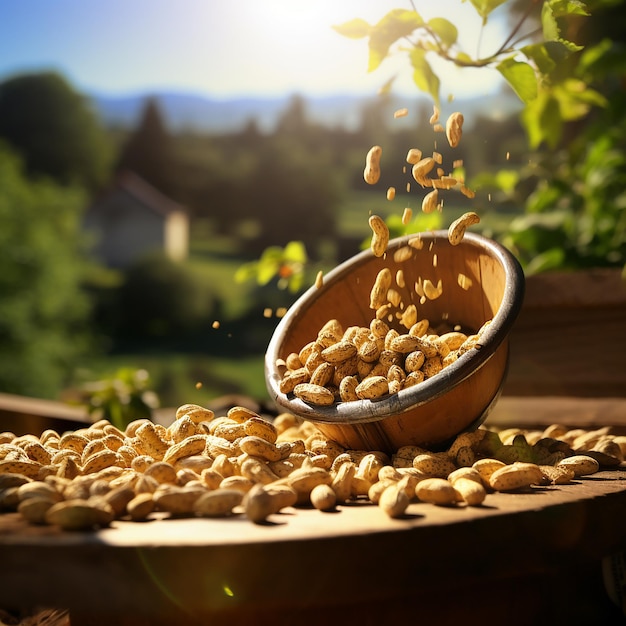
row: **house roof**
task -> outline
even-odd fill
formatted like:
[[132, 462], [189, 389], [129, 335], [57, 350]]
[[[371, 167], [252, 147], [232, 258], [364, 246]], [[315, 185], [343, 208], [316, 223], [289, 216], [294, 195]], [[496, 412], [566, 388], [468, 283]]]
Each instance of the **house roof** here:
[[107, 189], [103, 193], [101, 197], [120, 190], [128, 194], [134, 199], [149, 209], [160, 215], [165, 216], [175, 212], [185, 212], [185, 208], [180, 204], [168, 197], [140, 176], [129, 169], [118, 174]]

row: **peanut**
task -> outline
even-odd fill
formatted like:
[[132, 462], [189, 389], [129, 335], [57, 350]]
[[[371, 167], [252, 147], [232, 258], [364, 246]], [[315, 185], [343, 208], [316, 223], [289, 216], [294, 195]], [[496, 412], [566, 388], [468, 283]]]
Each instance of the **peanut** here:
[[181, 487], [173, 485], [163, 485], [154, 492], [152, 498], [156, 507], [160, 510], [176, 515], [190, 515], [194, 510], [194, 506], [197, 500], [205, 493], [205, 489], [201, 488], [193, 488]]
[[173, 465], [179, 460], [185, 457], [196, 455], [204, 451], [207, 445], [207, 439], [205, 435], [192, 435], [184, 440], [169, 447], [163, 457], [163, 461]]
[[457, 500], [457, 493], [452, 484], [443, 478], [433, 477], [419, 481], [415, 489], [415, 493], [418, 499], [423, 502], [444, 506], [448, 506], [456, 504]]
[[333, 393], [325, 387], [308, 383], [302, 383], [295, 386], [294, 390], [294, 394], [299, 398], [305, 402], [316, 405], [328, 406], [335, 402], [335, 398]]
[[365, 168], [363, 173], [365, 182], [371, 185], [376, 184], [380, 177], [380, 162], [382, 154], [382, 147], [375, 145], [367, 152]]
[[393, 484], [386, 487], [380, 495], [378, 502], [378, 506], [391, 518], [398, 518], [405, 514], [407, 508], [410, 502], [410, 499], [403, 487], [398, 484]]
[[286, 483], [296, 491], [300, 501], [303, 499], [308, 500], [311, 492], [316, 485], [320, 484], [331, 484], [332, 480], [331, 474], [326, 470], [322, 468], [311, 467], [309, 468], [301, 467], [290, 474], [286, 479]]
[[389, 230], [383, 219], [377, 215], [371, 215], [369, 219], [369, 224], [373, 233], [371, 241], [371, 250], [375, 257], [382, 257], [386, 251], [389, 240]]
[[336, 497], [336, 503], [343, 504], [351, 498], [352, 492], [352, 482], [355, 476], [357, 467], [355, 463], [348, 459], [346, 462], [340, 464], [331, 482], [331, 485]]
[[255, 485], [245, 496], [243, 500], [244, 511], [247, 518], [254, 523], [260, 523], [265, 522], [268, 517], [283, 508], [283, 499], [280, 495], [277, 497], [267, 490], [261, 485]]
[[422, 151], [416, 148], [411, 148], [408, 152], [406, 158], [407, 163], [414, 165], [420, 161], [422, 157]]
[[413, 467], [423, 474], [430, 477], [445, 478], [456, 469], [453, 462], [446, 455], [429, 453], [427, 454], [418, 454], [413, 460]]
[[342, 340], [325, 349], [321, 353], [323, 359], [328, 363], [336, 365], [346, 361], [357, 354], [357, 349], [353, 342]]
[[56, 525], [60, 526], [64, 530], [86, 530], [101, 526], [107, 526], [114, 520], [114, 514], [112, 508], [105, 505], [96, 505], [81, 499], [72, 499], [56, 503], [47, 510], [45, 514], [45, 520], [47, 524]]
[[242, 452], [244, 452], [252, 456], [273, 462], [281, 459], [281, 453], [276, 446], [265, 439], [257, 436], [250, 435], [243, 438], [239, 441], [239, 446]]
[[194, 513], [198, 516], [205, 517], [223, 517], [232, 515], [234, 508], [241, 504], [244, 496], [243, 492], [233, 489], [220, 489], [215, 491], [210, 491], [203, 494], [194, 502], [193, 509]]
[[311, 490], [310, 497], [311, 504], [317, 509], [323, 511], [329, 511], [335, 508], [337, 501], [337, 497], [331, 485], [323, 483], [317, 485]]
[[453, 148], [457, 146], [462, 136], [462, 129], [464, 118], [462, 114], [456, 111], [449, 116], [446, 122], [446, 136], [451, 147]]
[[[247, 409], [238, 408], [229, 415], [193, 421], [189, 413], [210, 417], [198, 408], [188, 408], [180, 412], [179, 422], [167, 428], [138, 420], [123, 433], [102, 420], [70, 437], [49, 431], [40, 437], [2, 435], [0, 469], [0, 510], [16, 511], [32, 524], [56, 524], [68, 530], [99, 528], [125, 516], [135, 521], [147, 520], [155, 509], [172, 515], [211, 517], [233, 515], [240, 508], [252, 522], [260, 523], [286, 506], [312, 506], [327, 511], [354, 498], [367, 497], [392, 517], [402, 517], [413, 498], [437, 504], [479, 506], [484, 502], [488, 490], [513, 491], [535, 485], [571, 483], [574, 478], [598, 471], [602, 465], [611, 467], [623, 457], [619, 438], [611, 435], [607, 429], [565, 431], [555, 425], [546, 431], [509, 429], [497, 433], [484, 428], [458, 435], [445, 452], [432, 452], [416, 446], [402, 446], [390, 457], [378, 451], [348, 450], [322, 435], [313, 424], [286, 413], [271, 422]], [[421, 349], [406, 353], [391, 350], [392, 344], [402, 336], [381, 319], [374, 319], [367, 328], [353, 327], [344, 331], [335, 319], [324, 326], [311, 352], [346, 341], [363, 346], [369, 342], [380, 349], [379, 361], [370, 365], [367, 372], [374, 381], [382, 366], [388, 385], [400, 382], [423, 370], [404, 371], [411, 360], [437, 358], [464, 339], [455, 334], [437, 336], [426, 319], [412, 324], [407, 335], [415, 348], [415, 338], [426, 351], [434, 350], [433, 357], [425, 357]], [[541, 465], [518, 460], [530, 450]], [[491, 454], [510, 458], [509, 463], [483, 456]], [[594, 449], [572, 451], [573, 443]], [[147, 448], [162, 455], [161, 460], [147, 454]], [[14, 472], [15, 468], [31, 472], [32, 476]], [[49, 463], [34, 461], [29, 455]]]
[[573, 471], [575, 476], [583, 476], [595, 473], [599, 470], [599, 462], [590, 456], [582, 455], [574, 455], [561, 460], [557, 465], [557, 467], [566, 467]]
[[355, 392], [358, 398], [363, 399], [375, 399], [387, 394], [389, 391], [389, 381], [383, 376], [372, 376], [367, 378], [357, 385], [355, 389]]
[[427, 214], [432, 212], [438, 209], [439, 205], [439, 199], [438, 190], [434, 189], [425, 196], [422, 202], [422, 212]]
[[268, 464], [260, 460], [259, 458], [250, 457], [245, 459], [241, 465], [241, 475], [255, 483], [265, 484], [269, 484], [279, 479], [279, 477], [271, 468]]
[[152, 495], [148, 493], [143, 493], [135, 496], [127, 505], [127, 511], [132, 521], [145, 521], [155, 509], [155, 504], [152, 498]]
[[387, 292], [391, 286], [391, 273], [387, 267], [384, 267], [377, 275], [371, 290], [370, 293], [370, 309], [377, 309], [386, 303]]
[[462, 475], [450, 481], [458, 495], [458, 499], [465, 502], [468, 506], [478, 506], [484, 502], [486, 495], [486, 491], [482, 483]]
[[465, 234], [467, 228], [480, 222], [480, 217], [474, 212], [469, 211], [465, 213], [456, 220], [451, 223], [448, 230], [448, 239], [452, 246], [460, 244]]
[[436, 161], [431, 157], [425, 157], [413, 165], [412, 169], [412, 173], [414, 180], [424, 186], [426, 182], [425, 176], [434, 168]]
[[497, 470], [490, 476], [489, 481], [490, 487], [496, 491], [510, 491], [528, 488], [532, 485], [542, 484], [543, 476], [541, 469], [536, 465], [532, 463], [522, 462], [514, 462], [513, 464], [504, 466]]
[[30, 523], [40, 525], [46, 524], [46, 515], [48, 511], [57, 501], [43, 496], [38, 497], [34, 497], [23, 500], [18, 504], [17, 511]]
[[42, 467], [40, 463], [30, 460], [0, 460], [0, 475], [7, 473], [17, 474], [21, 474], [29, 478], [35, 478], [38, 476], [40, 468]]

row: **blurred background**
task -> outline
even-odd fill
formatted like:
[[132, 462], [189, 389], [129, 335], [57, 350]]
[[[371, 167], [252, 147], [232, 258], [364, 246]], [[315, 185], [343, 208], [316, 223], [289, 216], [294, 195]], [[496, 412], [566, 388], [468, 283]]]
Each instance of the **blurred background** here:
[[[373, 24], [392, 8], [413, 8], [410, 2], [387, 0], [298, 1], [136, 0], [30, 0], [26, 2], [0, 2], [0, 392], [86, 403], [101, 408], [118, 404], [134, 418], [155, 407], [204, 402], [223, 394], [240, 393], [264, 400], [263, 354], [281, 313], [323, 272], [360, 250], [368, 238], [367, 216], [373, 211], [390, 220], [411, 206], [418, 215], [423, 194], [406, 191], [405, 155], [410, 147], [446, 152], [429, 123], [433, 100], [417, 90], [403, 59], [387, 58], [376, 72], [367, 72], [367, 40], [343, 37], [331, 27], [359, 17]], [[434, 64], [442, 80], [441, 119], [456, 110], [465, 115], [464, 137], [453, 158], [463, 160], [469, 182], [506, 169], [521, 172], [529, 163], [528, 141], [519, 118], [523, 105], [496, 70], [460, 70]], [[471, 200], [459, 194], [447, 199], [443, 213], [416, 217], [412, 229], [445, 227], [468, 208], [481, 212], [483, 233], [503, 238], [527, 209], [528, 179], [501, 177], [498, 196], [484, 191]], [[457, 0], [417, 1], [413, 4], [424, 18], [444, 15], [459, 25], [459, 43], [473, 50], [498, 46], [525, 3], [513, 2], [492, 13], [487, 29], [470, 3]], [[525, 263], [546, 250], [564, 249], [553, 224], [536, 222], [533, 240], [508, 239]], [[606, 36], [618, 47], [622, 31], [612, 20], [622, 2], [602, 2], [609, 7], [581, 34], [592, 42]], [[384, 168], [380, 185], [368, 187], [362, 177], [365, 154], [373, 144], [384, 145]], [[620, 264], [624, 257], [597, 252], [590, 263]], [[619, 69], [610, 89], [623, 93], [623, 49]], [[262, 277], [258, 262], [264, 255], [274, 263], [268, 277]], [[380, 86], [397, 74], [392, 92], [379, 94]], [[393, 202], [385, 198], [389, 185], [399, 190]], [[407, 107], [408, 116], [394, 119], [395, 109]]]

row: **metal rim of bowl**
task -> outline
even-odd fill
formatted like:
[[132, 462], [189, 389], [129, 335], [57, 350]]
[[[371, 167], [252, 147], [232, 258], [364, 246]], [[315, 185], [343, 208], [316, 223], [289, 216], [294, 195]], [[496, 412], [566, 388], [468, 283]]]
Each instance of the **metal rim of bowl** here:
[[[295, 397], [291, 399], [279, 391], [280, 376], [275, 365], [279, 356], [278, 351], [281, 338], [292, 319], [298, 315], [303, 303], [316, 298], [319, 288], [312, 286], [293, 304], [276, 327], [265, 354], [265, 369], [266, 385], [271, 398], [278, 406], [300, 417], [314, 421], [332, 424], [351, 424], [378, 421], [393, 415], [398, 415], [434, 400], [461, 383], [485, 364], [507, 336], [521, 308], [524, 294], [524, 275], [520, 264], [510, 251], [497, 242], [475, 233], [465, 233], [464, 242], [481, 249], [497, 259], [503, 268], [505, 275], [505, 285], [501, 303], [489, 326], [482, 335], [480, 346], [466, 353], [434, 377], [414, 386], [376, 400], [360, 400], [348, 402], [339, 402], [329, 406], [312, 406]], [[365, 250], [343, 262], [326, 275], [324, 285], [332, 285], [349, 273], [354, 266], [367, 261], [373, 256], [370, 250]], [[423, 240], [447, 239], [447, 231], [440, 230], [421, 234]], [[389, 247], [402, 245], [416, 235], [410, 235], [390, 240]]]

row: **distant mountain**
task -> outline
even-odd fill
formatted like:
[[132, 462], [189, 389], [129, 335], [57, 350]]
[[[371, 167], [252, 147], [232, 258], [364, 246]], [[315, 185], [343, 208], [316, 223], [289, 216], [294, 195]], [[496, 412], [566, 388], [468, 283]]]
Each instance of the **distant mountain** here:
[[[272, 131], [278, 120], [290, 103], [292, 96], [269, 98], [245, 98], [219, 99], [196, 94], [164, 91], [158, 93], [129, 95], [116, 97], [97, 94], [88, 95], [96, 112], [107, 126], [133, 128], [140, 117], [147, 98], [154, 97], [158, 100], [166, 123], [172, 132], [186, 130], [210, 133], [227, 133], [239, 130], [254, 119], [262, 131]], [[373, 97], [346, 95], [324, 97], [303, 96], [308, 114], [311, 120], [329, 127], [356, 128], [360, 122], [362, 109]], [[489, 117], [505, 117], [521, 109], [521, 105], [513, 94], [498, 94], [493, 96], [462, 99], [457, 100], [457, 109], [462, 112], [469, 124], [478, 115]], [[419, 97], [411, 101], [396, 96], [392, 106], [414, 108], [425, 105], [430, 107], [429, 100]], [[409, 121], [395, 120], [394, 124], [405, 124]]]

